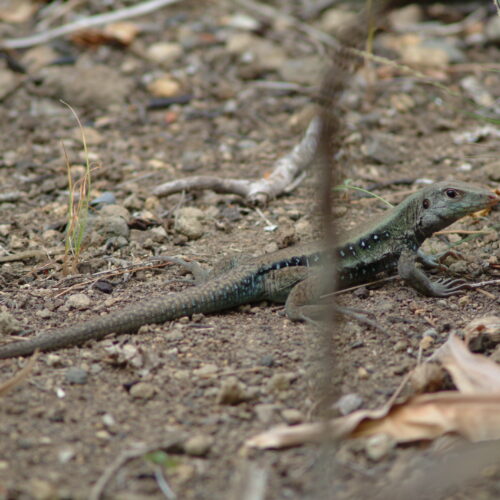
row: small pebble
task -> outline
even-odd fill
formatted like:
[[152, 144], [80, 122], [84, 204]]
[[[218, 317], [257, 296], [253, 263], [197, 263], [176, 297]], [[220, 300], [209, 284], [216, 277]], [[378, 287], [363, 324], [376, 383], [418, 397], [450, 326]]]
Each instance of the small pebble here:
[[203, 377], [213, 375], [217, 372], [218, 368], [216, 365], [212, 364], [207, 364], [200, 367], [200, 368], [193, 371], [193, 375], [194, 375], [198, 377]]
[[296, 375], [292, 373], [275, 373], [268, 381], [267, 388], [268, 386], [269, 391], [274, 392], [279, 392], [288, 390], [293, 379], [296, 378]]
[[65, 374], [65, 380], [71, 384], [77, 384], [82, 385], [87, 383], [88, 377], [88, 373], [86, 370], [76, 367], [70, 367]]
[[449, 267], [450, 272], [460, 274], [464, 274], [468, 271], [468, 266], [467, 262], [463, 260], [458, 260], [460, 261], [453, 262]]
[[402, 352], [406, 350], [407, 346], [407, 342], [403, 340], [399, 340], [394, 346], [394, 351], [398, 352]]
[[267, 354], [260, 358], [257, 363], [258, 365], [267, 367], [271, 367], [275, 365], [275, 361], [273, 356], [269, 354]]
[[342, 415], [347, 415], [355, 411], [361, 407], [363, 403], [362, 397], [358, 394], [354, 393], [350, 393], [343, 396], [336, 402], [334, 406], [339, 410]]
[[459, 296], [458, 303], [460, 306], [464, 306], [470, 303], [471, 301], [470, 296], [468, 295], [464, 295], [460, 297]]
[[135, 399], [141, 399], [146, 400], [150, 399], [155, 395], [156, 391], [156, 387], [152, 384], [145, 382], [140, 382], [133, 385], [130, 389], [130, 395]]
[[175, 230], [179, 233], [185, 236], [191, 240], [194, 240], [200, 238], [204, 232], [203, 222], [205, 218], [204, 212], [199, 209], [192, 207], [184, 207], [175, 211]]
[[240, 403], [249, 399], [248, 394], [246, 390], [246, 386], [235, 377], [234, 376], [230, 376], [222, 382], [222, 384], [216, 398], [218, 404], [229, 405], [236, 405]]
[[422, 350], [426, 350], [430, 348], [433, 344], [434, 342], [434, 338], [431, 336], [427, 335], [423, 337], [420, 342], [420, 347]]
[[378, 461], [385, 457], [394, 449], [396, 445], [396, 441], [391, 437], [386, 434], [376, 434], [368, 438], [365, 445], [365, 450], [367, 455], [370, 459], [374, 461]]
[[212, 436], [200, 434], [193, 436], [186, 441], [183, 446], [184, 450], [186, 454], [191, 456], [202, 457], [207, 455], [210, 449], [213, 444], [214, 440]]
[[272, 420], [274, 415], [277, 408], [275, 404], [267, 404], [263, 403], [257, 405], [253, 408], [257, 417], [261, 422], [265, 424], [269, 424]]
[[59, 355], [54, 353], [50, 353], [46, 355], [45, 361], [48, 366], [55, 368], [64, 366], [63, 358]]
[[77, 293], [79, 294], [74, 294], [68, 297], [66, 301], [66, 306], [71, 309], [85, 310], [89, 308], [91, 304], [90, 298], [86, 295], [82, 293]]
[[295, 425], [303, 422], [304, 420], [304, 415], [299, 410], [291, 408], [287, 409], [284, 409], [281, 413], [282, 416], [286, 423], [290, 425]]
[[0, 311], [0, 335], [9, 335], [13, 334], [22, 330], [21, 324], [16, 320], [12, 314], [6, 310], [2, 310], [4, 311]]
[[73, 459], [76, 453], [74, 449], [75, 448], [68, 447], [64, 447], [58, 451], [58, 459], [59, 463], [63, 464], [67, 463]]
[[363, 299], [364, 299], [368, 298], [369, 294], [369, 290], [364, 286], [358, 288], [352, 293], [357, 297]]

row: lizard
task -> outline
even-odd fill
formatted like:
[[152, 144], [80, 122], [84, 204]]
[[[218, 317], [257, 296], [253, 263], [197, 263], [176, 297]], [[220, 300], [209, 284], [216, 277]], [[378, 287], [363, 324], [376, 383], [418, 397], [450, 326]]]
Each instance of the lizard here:
[[[464, 216], [497, 204], [500, 198], [487, 189], [456, 181], [436, 182], [416, 192], [391, 209], [349, 233], [333, 248], [328, 248], [324, 242], [303, 243], [265, 255], [244, 260], [236, 258], [215, 276], [209, 274], [204, 283], [180, 292], [157, 297], [135, 305], [72, 325], [59, 327], [23, 341], [19, 341], [0, 347], [0, 359], [28, 355], [37, 350], [48, 351], [81, 344], [89, 340], [98, 340], [110, 334], [134, 333], [145, 324], [156, 324], [199, 313], [212, 313], [263, 300], [285, 304], [286, 315], [292, 320], [307, 319], [309, 308], [327, 291], [334, 287], [320, 279], [325, 263], [335, 261], [338, 289], [369, 281], [382, 272], [391, 273], [397, 272], [405, 283], [427, 296], [446, 297], [455, 294], [468, 286], [462, 279], [440, 279], [433, 281], [415, 264], [419, 262], [428, 267], [436, 267], [440, 265], [437, 259], [422, 252], [419, 248], [426, 239]], [[201, 275], [199, 265], [180, 261], [196, 275]]]

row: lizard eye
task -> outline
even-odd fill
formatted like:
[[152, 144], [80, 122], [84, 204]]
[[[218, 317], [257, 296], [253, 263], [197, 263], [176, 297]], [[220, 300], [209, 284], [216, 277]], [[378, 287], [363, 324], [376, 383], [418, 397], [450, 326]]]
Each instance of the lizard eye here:
[[458, 195], [458, 191], [454, 189], [450, 188], [446, 190], [445, 193], [447, 197], [453, 199], [457, 197]]
[[430, 200], [426, 199], [424, 199], [422, 205], [424, 209], [428, 209], [429, 208], [431, 204], [430, 205]]

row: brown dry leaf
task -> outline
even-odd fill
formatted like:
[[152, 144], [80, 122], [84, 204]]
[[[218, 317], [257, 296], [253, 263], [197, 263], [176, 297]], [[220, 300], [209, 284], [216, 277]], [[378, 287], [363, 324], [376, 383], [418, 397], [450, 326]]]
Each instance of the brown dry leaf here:
[[390, 409], [389, 405], [387, 405], [375, 410], [360, 410], [343, 417], [324, 422], [308, 423], [291, 426], [280, 425], [257, 435], [249, 439], [245, 442], [245, 446], [263, 449], [267, 449], [271, 448], [276, 449], [300, 445], [309, 442], [321, 441], [326, 438], [337, 439], [344, 438], [348, 436], [354, 431], [361, 421], [368, 418], [375, 419], [380, 419], [386, 416]]
[[472, 441], [480, 441], [496, 439], [500, 438], [500, 394], [464, 394], [451, 391], [433, 394], [416, 396], [404, 404], [394, 406], [386, 416], [378, 420], [368, 419], [362, 420], [349, 437], [358, 437], [384, 433], [390, 435], [399, 442], [407, 442], [433, 439], [448, 433], [456, 433]]
[[38, 350], [36, 350], [29, 360], [25, 365], [18, 373], [2, 384], [0, 384], [0, 396], [4, 396], [6, 394], [11, 390], [17, 386], [28, 376], [32, 369], [35, 363], [38, 356]]
[[435, 359], [439, 360], [444, 367], [451, 375], [456, 386], [460, 392], [465, 394], [496, 393], [500, 394], [500, 365], [482, 355], [473, 354], [469, 351], [464, 342], [459, 339], [456, 335], [452, 334], [444, 345], [436, 352]]
[[247, 439], [244, 444], [245, 447], [264, 449], [279, 449], [302, 445], [306, 443], [318, 441], [329, 434], [329, 430], [328, 423], [307, 423], [293, 426], [280, 425]]
[[448, 433], [458, 434], [472, 441], [500, 439], [500, 394], [474, 395], [449, 391], [427, 395], [419, 395], [402, 404], [395, 405], [389, 410], [385, 407], [373, 411], [361, 410], [342, 418], [334, 419], [327, 423], [314, 423], [288, 427], [280, 426], [253, 437], [245, 442], [246, 446], [264, 449], [273, 448], [275, 449], [299, 445], [309, 442], [321, 441], [326, 438], [363, 437], [379, 434], [387, 434], [400, 443], [422, 440], [431, 440]]
[[446, 372], [442, 366], [434, 362], [425, 362], [415, 367], [410, 373], [409, 380], [411, 386], [415, 393], [423, 393], [436, 392], [444, 387]]
[[74, 33], [71, 38], [75, 44], [87, 47], [97, 47], [101, 45], [116, 45], [125, 47], [131, 44], [134, 40], [139, 32], [139, 28], [136, 24], [129, 22], [121, 22], [107, 25], [104, 29], [94, 28], [88, 28], [80, 30]]

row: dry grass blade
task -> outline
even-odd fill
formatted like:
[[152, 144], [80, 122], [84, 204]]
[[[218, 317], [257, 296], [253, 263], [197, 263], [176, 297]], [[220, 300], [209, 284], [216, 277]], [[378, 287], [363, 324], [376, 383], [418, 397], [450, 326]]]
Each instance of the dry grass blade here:
[[29, 375], [35, 363], [39, 353], [37, 349], [34, 354], [20, 371], [14, 376], [2, 384], [0, 386], [0, 396], [4, 396], [14, 388], [21, 384]]

